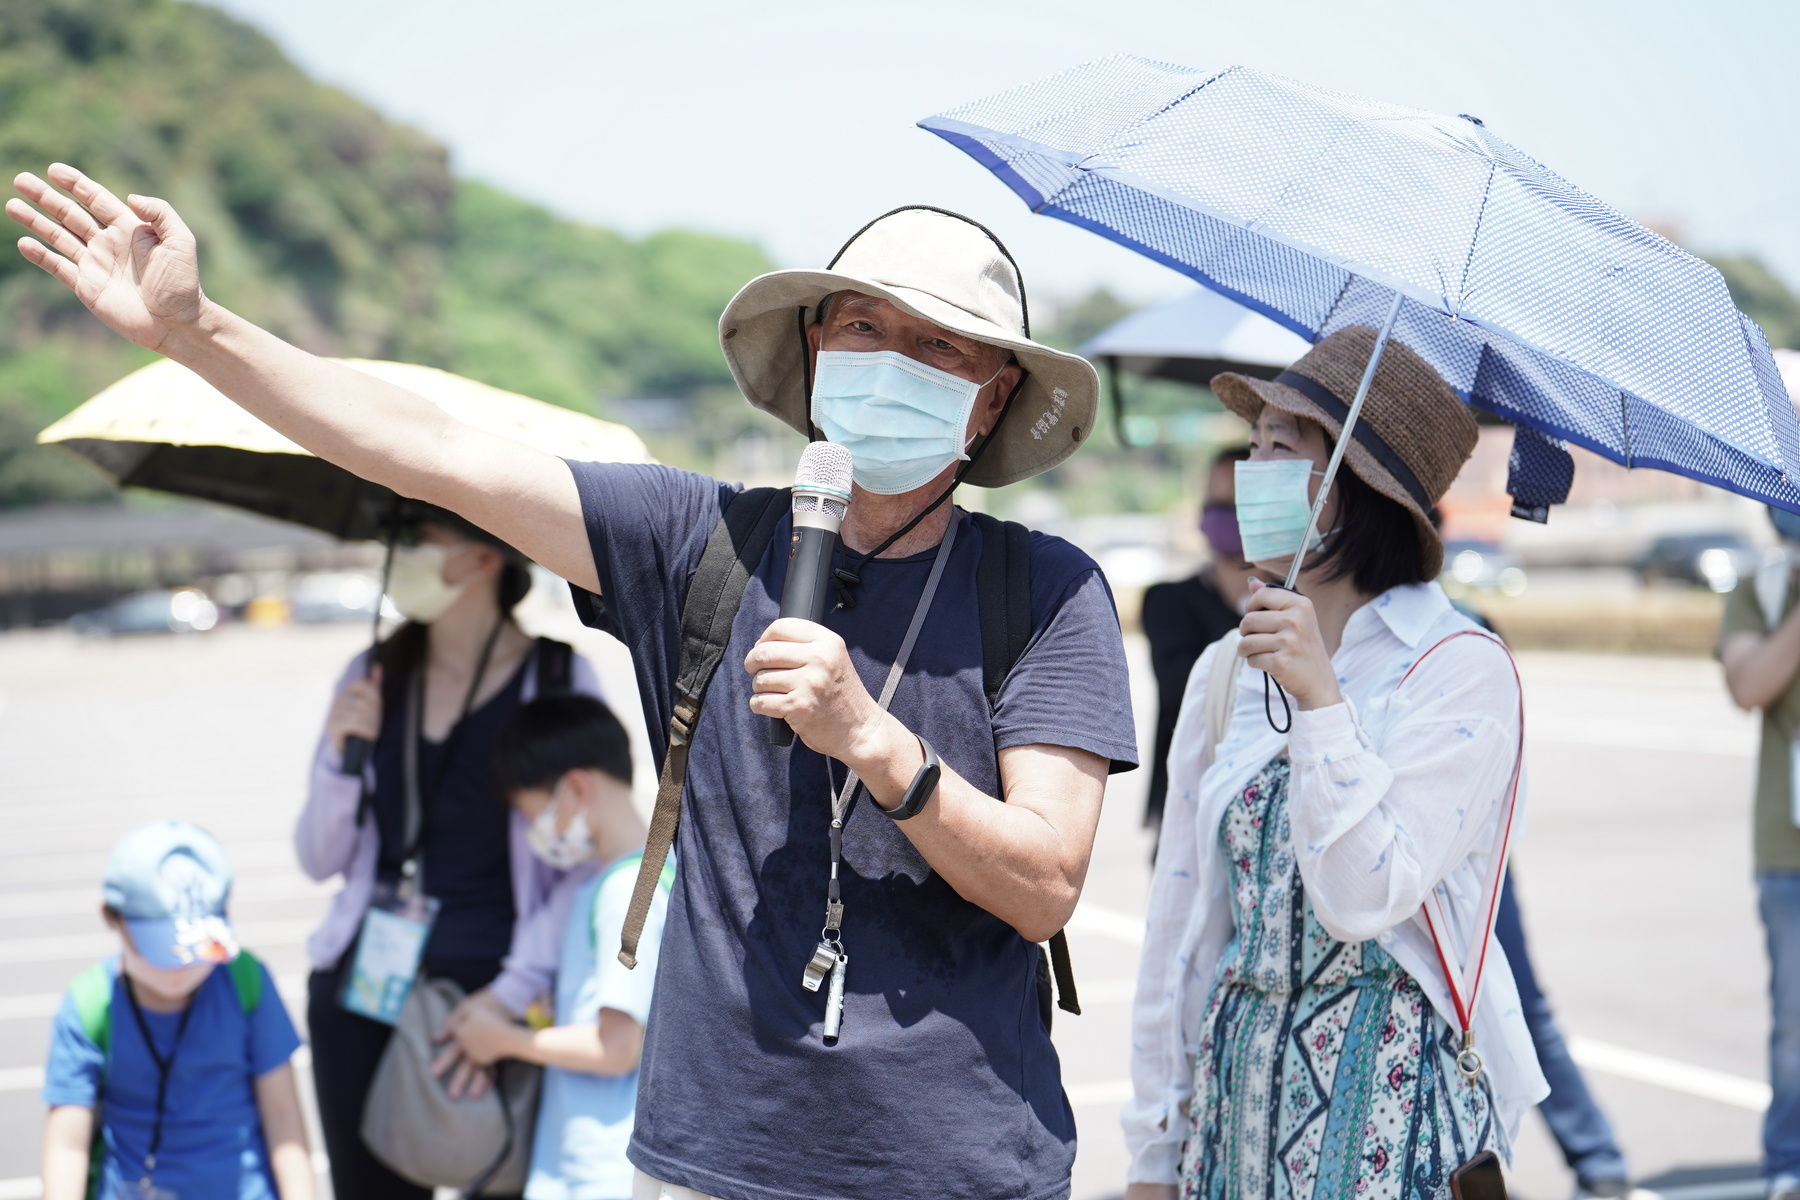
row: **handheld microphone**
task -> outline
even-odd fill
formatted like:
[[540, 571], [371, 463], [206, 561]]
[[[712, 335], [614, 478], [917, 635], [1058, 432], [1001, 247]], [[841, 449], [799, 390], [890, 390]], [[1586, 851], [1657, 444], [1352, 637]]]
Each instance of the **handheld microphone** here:
[[[792, 527], [786, 576], [779, 615], [820, 622], [827, 611], [833, 555], [839, 543], [839, 529], [848, 509], [852, 480], [852, 456], [847, 447], [819, 440], [808, 445], [801, 457], [793, 487]], [[784, 719], [770, 718], [769, 744], [780, 747], [792, 745], [794, 732]]]

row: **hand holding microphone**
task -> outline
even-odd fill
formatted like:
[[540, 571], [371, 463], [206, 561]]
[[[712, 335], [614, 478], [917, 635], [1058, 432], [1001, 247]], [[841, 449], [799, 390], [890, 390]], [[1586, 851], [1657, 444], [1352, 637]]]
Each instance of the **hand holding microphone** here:
[[[839, 543], [839, 532], [851, 498], [852, 458], [849, 449], [831, 442], [811, 442], [802, 454], [793, 487], [792, 524], [787, 571], [779, 615], [821, 623], [830, 601], [832, 560]], [[795, 733], [784, 719], [771, 718], [769, 733], [771, 746], [791, 746]]]

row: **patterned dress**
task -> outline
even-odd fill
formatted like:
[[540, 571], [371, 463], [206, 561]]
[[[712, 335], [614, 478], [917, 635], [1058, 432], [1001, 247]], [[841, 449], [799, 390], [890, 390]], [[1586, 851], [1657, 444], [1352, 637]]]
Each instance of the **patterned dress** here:
[[1286, 800], [1290, 766], [1285, 756], [1272, 760], [1228, 807], [1219, 831], [1231, 869], [1236, 934], [1202, 1024], [1182, 1167], [1182, 1200], [1438, 1200], [1449, 1195], [1448, 1173], [1498, 1140], [1485, 1079], [1471, 1085], [1454, 1068], [1460, 1038], [1435, 1011], [1415, 980], [1374, 942], [1344, 943], [1325, 932], [1307, 901], [1291, 848]]

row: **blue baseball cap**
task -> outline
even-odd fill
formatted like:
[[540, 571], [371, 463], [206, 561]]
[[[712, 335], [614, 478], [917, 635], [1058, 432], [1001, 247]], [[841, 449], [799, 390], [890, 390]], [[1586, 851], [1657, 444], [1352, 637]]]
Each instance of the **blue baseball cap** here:
[[162, 821], [141, 827], [126, 836], [113, 850], [103, 884], [104, 903], [121, 916], [140, 955], [155, 967], [175, 968], [202, 963], [227, 963], [237, 956], [238, 947], [225, 915], [234, 877], [219, 843], [207, 832], [188, 822]]

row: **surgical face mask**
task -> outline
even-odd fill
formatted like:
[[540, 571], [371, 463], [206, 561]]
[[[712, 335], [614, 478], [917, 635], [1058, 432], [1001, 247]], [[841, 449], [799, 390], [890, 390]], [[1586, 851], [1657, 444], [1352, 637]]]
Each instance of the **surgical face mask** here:
[[395, 549], [386, 593], [401, 614], [409, 620], [428, 624], [439, 618], [457, 599], [465, 585], [445, 583], [442, 572], [449, 555], [448, 547], [430, 543], [413, 546], [400, 546]]
[[151, 964], [139, 954], [127, 939], [121, 950], [121, 970], [134, 982], [157, 996], [173, 999], [184, 999], [192, 994], [201, 986], [212, 971], [214, 964], [205, 962], [174, 968], [159, 967]]
[[916, 361], [896, 351], [863, 352], [819, 351], [812, 400], [812, 420], [828, 441], [846, 447], [852, 453], [854, 481], [868, 492], [885, 495], [900, 495], [926, 484], [954, 462], [966, 459], [968, 422], [979, 392], [999, 375], [999, 370], [986, 382], [977, 383]]
[[[1312, 476], [1324, 476], [1307, 459], [1243, 460], [1235, 464], [1236, 513], [1244, 560], [1258, 564], [1286, 561], [1300, 553], [1312, 506], [1308, 483]], [[1309, 552], [1321, 546], [1322, 535], [1315, 529], [1303, 548]]]
[[556, 870], [569, 870], [591, 859], [594, 854], [592, 836], [583, 814], [578, 809], [571, 817], [568, 828], [560, 832], [556, 828], [557, 813], [560, 806], [553, 791], [551, 801], [528, 828], [528, 846], [543, 863]]

